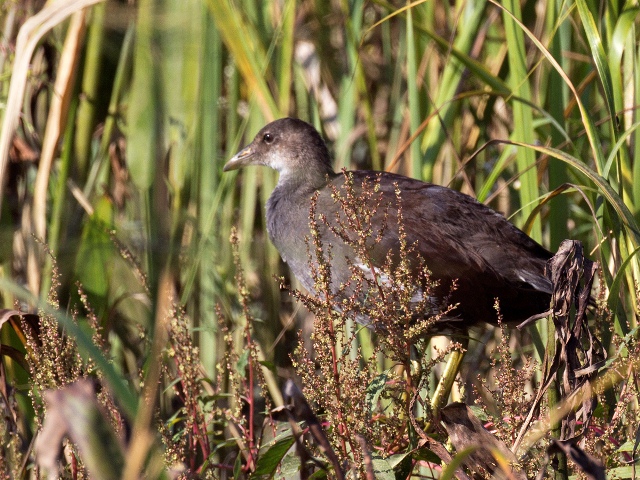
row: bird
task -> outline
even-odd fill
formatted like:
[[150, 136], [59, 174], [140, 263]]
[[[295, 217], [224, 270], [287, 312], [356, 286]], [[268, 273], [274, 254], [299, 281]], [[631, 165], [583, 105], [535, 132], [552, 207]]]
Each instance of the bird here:
[[[436, 284], [429, 296], [433, 309], [442, 308], [440, 302], [448, 302], [452, 306], [446, 313], [447, 324], [463, 330], [482, 323], [497, 324], [499, 319], [496, 309], [496, 298], [499, 302], [500, 322], [521, 323], [548, 310], [551, 298], [552, 283], [545, 273], [545, 267], [552, 254], [500, 214], [470, 196], [449, 188], [388, 172], [361, 170], [334, 172], [328, 146], [312, 124], [290, 117], [276, 120], [263, 127], [251, 141], [222, 167], [225, 172], [252, 165], [268, 166], [279, 173], [278, 181], [266, 204], [266, 224], [269, 237], [292, 272], [307, 290], [314, 294], [317, 271], [310, 264], [309, 247], [304, 238], [310, 238], [310, 206], [326, 220], [316, 223], [317, 233], [330, 248], [331, 289], [339, 295], [353, 294], [355, 288], [345, 289], [356, 267], [385, 282], [384, 268], [390, 258], [400, 259], [403, 244], [413, 246], [405, 250], [410, 269], [428, 268], [429, 279]], [[331, 222], [340, 218], [341, 203], [336, 200], [336, 194], [351, 188], [351, 196], [362, 202], [372, 202], [370, 223], [379, 228], [371, 234], [369, 258], [365, 261]], [[385, 328], [380, 319], [358, 318], [358, 322], [368, 326]], [[421, 285], [417, 285], [416, 308], [424, 308]], [[416, 312], [416, 316], [434, 314], [434, 311]], [[396, 220], [402, 214], [402, 228]]]

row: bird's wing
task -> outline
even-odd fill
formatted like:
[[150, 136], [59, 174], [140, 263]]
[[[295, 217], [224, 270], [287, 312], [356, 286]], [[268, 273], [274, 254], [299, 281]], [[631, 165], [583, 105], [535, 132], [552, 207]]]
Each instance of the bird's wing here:
[[[383, 263], [388, 251], [399, 251], [398, 226], [397, 216], [402, 213], [402, 223], [408, 245], [413, 245], [436, 278], [457, 279], [493, 276], [511, 284], [521, 284], [543, 292], [550, 292], [551, 284], [543, 273], [545, 261], [552, 255], [499, 214], [468, 196], [447, 188], [388, 173], [357, 172], [353, 173], [353, 194], [355, 200], [370, 195], [381, 195], [382, 203], [373, 216], [373, 223], [386, 229], [373, 252], [376, 262]], [[335, 198], [322, 195], [322, 202], [335, 202]], [[385, 181], [375, 182], [379, 174]], [[337, 180], [336, 184], [343, 185], [344, 180]]]

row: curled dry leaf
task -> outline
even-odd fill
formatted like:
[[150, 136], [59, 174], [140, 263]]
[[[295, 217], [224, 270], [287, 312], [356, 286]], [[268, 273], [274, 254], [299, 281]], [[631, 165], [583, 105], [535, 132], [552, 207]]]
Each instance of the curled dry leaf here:
[[585, 257], [581, 242], [566, 239], [548, 264], [549, 274], [553, 284], [552, 305], [552, 316], [555, 328], [555, 350], [545, 361], [543, 378], [532, 406], [515, 442], [513, 449], [518, 452], [525, 435], [530, 429], [531, 422], [538, 412], [545, 393], [555, 379], [559, 383], [561, 396], [574, 406], [562, 421], [560, 440], [567, 440], [581, 436], [576, 427], [581, 426], [582, 433], [588, 429], [596, 404], [591, 385], [597, 375], [600, 366], [607, 354], [589, 328], [587, 318], [587, 308], [592, 301], [591, 291], [598, 265]]
[[63, 440], [67, 436], [77, 447], [81, 458], [87, 468], [90, 478], [120, 479], [125, 461], [121, 442], [113, 430], [106, 415], [97, 400], [93, 382], [88, 379], [83, 379], [60, 389], [43, 392], [46, 405], [46, 413], [43, 426], [35, 445], [36, 461], [40, 467], [48, 472], [49, 478], [56, 478], [58, 471], [58, 462]]
[[506, 478], [520, 480], [526, 480], [526, 475], [516, 466], [517, 460], [515, 456], [505, 444], [484, 428], [481, 422], [464, 403], [452, 403], [441, 410], [441, 421], [458, 453], [468, 449], [473, 449], [464, 462], [467, 467], [478, 472], [479, 467], [496, 478]]
[[548, 449], [549, 454], [559, 451], [562, 452], [586, 475], [588, 479], [595, 480], [606, 480], [605, 469], [602, 462], [587, 453], [576, 444], [575, 441], [559, 441], [554, 439]]

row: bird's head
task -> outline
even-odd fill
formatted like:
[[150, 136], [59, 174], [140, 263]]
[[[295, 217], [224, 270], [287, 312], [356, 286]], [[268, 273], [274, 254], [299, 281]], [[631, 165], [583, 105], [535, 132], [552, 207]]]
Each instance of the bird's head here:
[[325, 143], [314, 127], [304, 121], [292, 118], [283, 118], [270, 123], [261, 129], [252, 142], [240, 151], [225, 164], [223, 171], [235, 170], [250, 165], [263, 165], [277, 170], [280, 174], [280, 181], [291, 178], [316, 178], [324, 181], [327, 175], [333, 175], [329, 153]]

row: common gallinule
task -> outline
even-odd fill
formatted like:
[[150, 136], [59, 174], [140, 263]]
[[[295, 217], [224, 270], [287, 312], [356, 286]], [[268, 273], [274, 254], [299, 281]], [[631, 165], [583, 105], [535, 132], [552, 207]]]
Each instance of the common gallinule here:
[[[457, 287], [448, 300], [456, 308], [449, 313], [465, 328], [481, 322], [496, 323], [495, 299], [499, 298], [501, 313], [505, 322], [519, 322], [549, 309], [551, 282], [544, 274], [545, 264], [552, 254], [510, 223], [501, 215], [469, 196], [448, 188], [385, 172], [352, 171], [354, 197], [368, 198], [361, 189], [375, 187], [387, 204], [386, 208], [378, 208], [371, 222], [387, 222], [378, 243], [371, 248], [373, 268], [381, 268], [390, 252], [398, 258], [400, 243], [397, 222], [388, 217], [397, 213], [396, 189], [400, 194], [404, 228], [407, 244], [415, 246], [412, 255], [423, 259], [431, 273], [431, 278], [439, 281], [435, 301], [451, 293], [451, 283], [456, 280]], [[346, 175], [333, 170], [327, 146], [314, 127], [298, 119], [284, 118], [270, 123], [260, 130], [252, 142], [233, 157], [224, 167], [224, 172], [250, 165], [264, 165], [279, 171], [279, 182], [268, 200], [266, 213], [268, 233], [283, 259], [305, 288], [313, 292], [314, 282], [309, 264], [308, 247], [303, 239], [310, 234], [309, 219], [311, 200], [317, 191], [316, 210], [331, 221], [341, 207], [333, 198], [336, 191], [344, 187]], [[323, 222], [318, 222], [318, 230], [325, 243], [331, 245], [332, 287], [336, 289], [353, 275], [350, 266], [360, 263], [352, 247], [348, 246]], [[377, 320], [360, 318], [361, 323], [369, 323]], [[415, 269], [421, 262], [411, 261]]]

